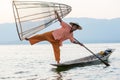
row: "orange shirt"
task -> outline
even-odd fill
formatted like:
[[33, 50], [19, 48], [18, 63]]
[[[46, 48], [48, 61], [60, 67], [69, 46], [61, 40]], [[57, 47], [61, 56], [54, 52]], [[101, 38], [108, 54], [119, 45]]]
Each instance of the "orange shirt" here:
[[61, 24], [62, 27], [60, 29], [54, 30], [52, 34], [55, 40], [59, 40], [60, 41], [60, 45], [62, 45], [62, 42], [67, 39], [71, 39], [70, 40], [72, 43], [74, 40], [73, 34], [74, 33], [70, 32], [71, 28], [72, 27], [68, 24], [62, 21]]

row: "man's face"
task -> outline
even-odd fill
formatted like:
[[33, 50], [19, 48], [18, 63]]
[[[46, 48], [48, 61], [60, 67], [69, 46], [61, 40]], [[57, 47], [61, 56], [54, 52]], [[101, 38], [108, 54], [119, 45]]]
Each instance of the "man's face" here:
[[75, 25], [73, 25], [72, 28], [73, 31], [77, 30], [77, 26]]

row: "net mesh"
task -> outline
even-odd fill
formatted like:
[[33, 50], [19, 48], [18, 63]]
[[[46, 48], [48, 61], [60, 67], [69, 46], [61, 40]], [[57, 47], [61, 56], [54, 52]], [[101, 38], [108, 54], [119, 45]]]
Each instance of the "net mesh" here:
[[24, 40], [24, 38], [32, 36], [32, 35], [41, 30], [47, 27], [51, 24], [55, 22], [56, 22], [57, 18], [56, 20], [56, 14], [55, 16], [54, 10], [56, 10], [60, 16], [62, 18], [68, 14], [71, 10], [71, 7], [67, 5], [63, 4], [55, 3], [48, 2], [34, 1], [13, 1], [13, 10], [15, 18], [16, 25], [18, 33], [20, 40]]

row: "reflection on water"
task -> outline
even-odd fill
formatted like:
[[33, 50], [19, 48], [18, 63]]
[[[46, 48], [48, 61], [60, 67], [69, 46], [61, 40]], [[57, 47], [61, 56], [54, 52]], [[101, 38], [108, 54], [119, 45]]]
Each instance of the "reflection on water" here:
[[[78, 79], [85, 80], [120, 80], [120, 65], [117, 63], [120, 63], [120, 57], [119, 59], [120, 53], [119, 55], [120, 49], [120, 44], [86, 44], [86, 46], [94, 52], [96, 53], [107, 48], [112, 48], [116, 49], [114, 53], [111, 55], [109, 59], [110, 67], [104, 68], [105, 66], [104, 64], [94, 65], [82, 67], [74, 67], [63, 70], [57, 70], [57, 68], [49, 64], [54, 63], [55, 63], [52, 49], [51, 45], [37, 45], [33, 46], [27, 45], [1, 45], [0, 48], [0, 80], [80, 80]], [[67, 61], [70, 60], [75, 59], [86, 56], [91, 55], [88, 51], [81, 47], [76, 45], [63, 45], [65, 46], [61, 47], [61, 62]]]

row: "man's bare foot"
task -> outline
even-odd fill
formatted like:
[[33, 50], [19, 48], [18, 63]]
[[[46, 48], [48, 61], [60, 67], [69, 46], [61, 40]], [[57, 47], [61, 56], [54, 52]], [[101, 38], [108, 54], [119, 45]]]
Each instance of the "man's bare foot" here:
[[57, 65], [58, 64], [61, 62], [57, 61]]
[[25, 38], [25, 40], [29, 40], [29, 38]]

